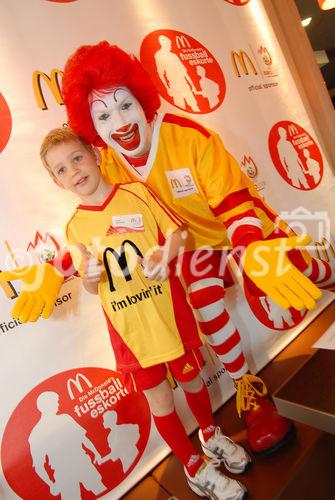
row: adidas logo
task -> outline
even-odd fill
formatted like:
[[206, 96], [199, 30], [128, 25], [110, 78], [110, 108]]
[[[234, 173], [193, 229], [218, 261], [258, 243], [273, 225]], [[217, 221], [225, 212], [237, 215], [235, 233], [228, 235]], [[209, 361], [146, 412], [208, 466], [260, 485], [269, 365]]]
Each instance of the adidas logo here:
[[115, 231], [112, 225], [110, 225], [106, 233], [106, 236], [108, 236], [115, 233]]
[[186, 363], [182, 371], [182, 374], [184, 374], [188, 373], [194, 369], [194, 367], [188, 363]]

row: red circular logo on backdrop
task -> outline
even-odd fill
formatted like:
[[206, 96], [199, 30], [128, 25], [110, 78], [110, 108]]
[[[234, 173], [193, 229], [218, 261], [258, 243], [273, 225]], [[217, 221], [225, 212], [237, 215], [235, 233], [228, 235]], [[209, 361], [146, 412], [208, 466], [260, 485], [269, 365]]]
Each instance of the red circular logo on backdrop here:
[[251, 294], [245, 283], [244, 288], [245, 295], [250, 308], [253, 313], [258, 320], [267, 327], [279, 331], [288, 330], [298, 325], [306, 315], [308, 311], [298, 311], [293, 308], [287, 310], [283, 309], [271, 300], [268, 296], [260, 297]]
[[269, 149], [272, 160], [277, 170], [284, 180], [293, 187], [300, 190], [310, 190], [315, 188], [321, 181], [323, 173], [323, 161], [321, 153], [318, 146], [310, 134], [299, 125], [289, 121], [280, 121], [273, 126], [269, 135]]
[[7, 482], [18, 496], [27, 500], [41, 500], [67, 498], [72, 500], [93, 499], [112, 490], [127, 477], [142, 455], [149, 437], [151, 419], [148, 404], [144, 395], [140, 393], [129, 393], [122, 383], [117, 372], [98, 368], [81, 368], [60, 373], [44, 381], [27, 394], [14, 410], [6, 426], [3, 438], [1, 452], [2, 465]]
[[224, 0], [228, 3], [233, 4], [231, 5], [242, 6], [248, 4], [250, 0]]
[[73, 2], [78, 0], [46, 0], [48, 1], [58, 3], [68, 3]]
[[0, 92], [0, 153], [5, 148], [9, 140], [12, 128], [12, 120], [10, 111], [8, 106], [4, 98]]
[[142, 43], [140, 53], [141, 62], [151, 77], [160, 95], [170, 103], [182, 110], [192, 113], [209, 113], [220, 106], [225, 96], [226, 89], [225, 78], [219, 65], [212, 54], [199, 42], [189, 35], [175, 30], [157, 30], [146, 36]]

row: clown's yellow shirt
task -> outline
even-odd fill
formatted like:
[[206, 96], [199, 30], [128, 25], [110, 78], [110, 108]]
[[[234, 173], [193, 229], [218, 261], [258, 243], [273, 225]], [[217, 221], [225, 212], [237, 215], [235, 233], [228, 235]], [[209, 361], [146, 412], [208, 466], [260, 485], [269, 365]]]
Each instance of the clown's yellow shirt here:
[[217, 134], [188, 118], [172, 114], [164, 114], [157, 117], [153, 126], [152, 143], [149, 156], [145, 166], [135, 167], [122, 155], [111, 148], [102, 150], [103, 161], [101, 167], [102, 175], [111, 183], [133, 180], [145, 183], [161, 200], [187, 223], [190, 235], [186, 250], [192, 250], [204, 246], [220, 249], [231, 246], [235, 236], [255, 231], [257, 239], [268, 236], [274, 229], [277, 216], [264, 202], [258, 194], [255, 187], [241, 170], [237, 162], [224, 147], [220, 138]]

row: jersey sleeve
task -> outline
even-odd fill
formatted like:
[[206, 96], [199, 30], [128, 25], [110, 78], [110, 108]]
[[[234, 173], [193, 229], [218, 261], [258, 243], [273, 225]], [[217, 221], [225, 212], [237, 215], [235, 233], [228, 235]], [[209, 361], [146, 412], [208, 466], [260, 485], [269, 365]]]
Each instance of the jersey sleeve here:
[[177, 215], [170, 209], [147, 187], [142, 184], [141, 183], [141, 187], [145, 196], [145, 200], [157, 224], [165, 238], [166, 238], [173, 232], [179, 229], [186, 227], [186, 223]]
[[237, 162], [233, 157], [224, 147], [218, 135], [212, 132], [207, 139], [207, 145], [197, 164], [197, 171], [202, 188], [206, 195], [209, 206], [213, 214], [223, 223], [227, 230], [228, 235], [234, 247], [241, 245], [245, 246], [254, 241], [263, 239], [262, 224], [256, 213], [252, 196], [249, 190], [251, 183], [241, 170]]
[[71, 256], [72, 262], [74, 267], [77, 272], [82, 278], [83, 272], [82, 257], [81, 253], [77, 247], [78, 243], [80, 243], [79, 239], [76, 236], [75, 231], [72, 224], [70, 220], [67, 224], [65, 230], [65, 235], [67, 244], [67, 248]]

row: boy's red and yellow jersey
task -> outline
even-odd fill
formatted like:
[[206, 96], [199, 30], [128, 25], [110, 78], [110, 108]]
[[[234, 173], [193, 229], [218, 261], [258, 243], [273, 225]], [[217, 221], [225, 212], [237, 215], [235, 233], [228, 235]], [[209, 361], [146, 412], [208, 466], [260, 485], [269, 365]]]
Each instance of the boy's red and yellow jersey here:
[[255, 187], [243, 173], [236, 161], [224, 147], [218, 135], [189, 118], [171, 114], [158, 115], [153, 128], [152, 144], [147, 162], [144, 167], [134, 167], [121, 155], [111, 148], [102, 151], [103, 159], [101, 168], [103, 176], [111, 182], [135, 180], [145, 183], [168, 206], [186, 221], [191, 235], [187, 250], [191, 250], [208, 245], [216, 249], [238, 244], [239, 237], [249, 232], [255, 234], [255, 239], [261, 239], [273, 232], [276, 214], [269, 209], [258, 195]]
[[78, 243], [84, 244], [92, 254], [104, 264], [104, 269], [98, 289], [102, 304], [107, 320], [118, 369], [122, 371], [131, 371], [139, 367], [146, 367], [175, 359], [183, 355], [185, 351], [201, 345], [194, 316], [186, 300], [185, 293], [179, 279], [172, 275], [169, 280], [163, 282], [151, 281], [144, 276], [137, 259], [156, 246], [162, 244], [167, 236], [183, 225], [182, 221], [170, 211], [140, 183], [129, 183], [116, 186], [102, 206], [79, 206], [67, 225], [67, 238], [70, 250], [76, 269], [81, 273], [81, 253], [75, 248]]

